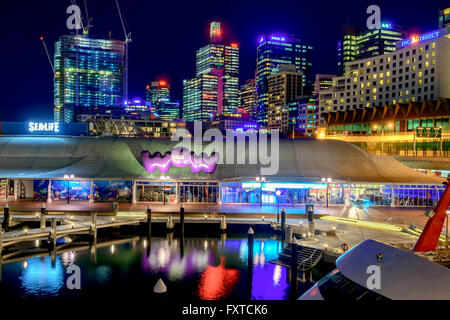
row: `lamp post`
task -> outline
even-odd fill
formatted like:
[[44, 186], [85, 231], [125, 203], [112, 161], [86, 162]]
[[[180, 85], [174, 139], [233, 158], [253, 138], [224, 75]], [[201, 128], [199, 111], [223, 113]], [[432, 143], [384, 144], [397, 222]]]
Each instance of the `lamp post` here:
[[161, 176], [160, 179], [163, 180], [163, 204], [164, 206], [166, 202], [165, 191], [165, 184], [166, 180], [168, 180], [171, 178], [168, 176]]
[[262, 205], [262, 186], [265, 181], [265, 177], [256, 177], [256, 182], [260, 183], [260, 192], [259, 203], [261, 207]]
[[277, 222], [279, 222], [279, 196], [281, 195], [281, 191], [279, 190], [276, 191], [277, 201]]
[[74, 179], [74, 175], [72, 174], [68, 175], [67, 173], [65, 176], [64, 174], [64, 179], [68, 180], [67, 181], [67, 193], [68, 191], [67, 200], [67, 204], [70, 204], [70, 180], [73, 180]]
[[332, 181], [332, 179], [330, 178], [322, 178], [322, 182], [326, 183], [326, 207], [328, 208], [329, 187], [329, 186]]

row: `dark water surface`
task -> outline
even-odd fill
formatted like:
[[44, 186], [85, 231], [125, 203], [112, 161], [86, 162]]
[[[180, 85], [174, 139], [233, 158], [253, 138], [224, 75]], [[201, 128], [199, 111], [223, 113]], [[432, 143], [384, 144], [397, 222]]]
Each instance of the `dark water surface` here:
[[[153, 288], [160, 277], [167, 286], [167, 301], [225, 300], [287, 300], [304, 292], [314, 283], [309, 281], [309, 273], [305, 283], [299, 282], [297, 294], [292, 294], [289, 269], [268, 262], [277, 257], [282, 248], [279, 240], [264, 235], [255, 237], [253, 249], [253, 268], [249, 268], [247, 236], [227, 235], [226, 238], [186, 238], [182, 247], [179, 238], [155, 237], [150, 240], [144, 237], [135, 237], [127, 239], [99, 242], [94, 249], [87, 244], [74, 246], [67, 251], [54, 257], [54, 262], [48, 254], [41, 257], [24, 258], [12, 263], [3, 262], [1, 276], [0, 295], [9, 299], [46, 300], [89, 300], [97, 298], [126, 298], [131, 300], [154, 297]], [[81, 273], [81, 290], [69, 290], [66, 284], [68, 277], [67, 268], [73, 264], [79, 265]], [[328, 270], [321, 272], [314, 270], [312, 274], [313, 281], [319, 280]]]

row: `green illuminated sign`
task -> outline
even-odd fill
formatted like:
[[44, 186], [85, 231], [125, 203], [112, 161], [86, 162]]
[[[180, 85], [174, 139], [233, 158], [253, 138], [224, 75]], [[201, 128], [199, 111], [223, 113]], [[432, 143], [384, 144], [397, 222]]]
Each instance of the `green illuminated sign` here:
[[426, 128], [419, 127], [415, 129], [415, 133], [417, 137], [430, 138], [440, 138], [442, 133], [442, 128], [424, 127]]

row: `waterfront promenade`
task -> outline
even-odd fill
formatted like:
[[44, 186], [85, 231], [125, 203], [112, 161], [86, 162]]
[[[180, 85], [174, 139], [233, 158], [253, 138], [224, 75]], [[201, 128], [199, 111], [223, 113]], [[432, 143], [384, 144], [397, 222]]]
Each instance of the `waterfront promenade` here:
[[[328, 208], [324, 205], [315, 205], [315, 214], [347, 218], [405, 226], [415, 225], [422, 228], [426, 223], [428, 219], [424, 214], [426, 207], [411, 208], [399, 207], [360, 206], [352, 205], [350, 208], [343, 205], [330, 205]], [[214, 213], [220, 214], [225, 213], [233, 217], [252, 218], [260, 218], [264, 216], [269, 219], [274, 217], [283, 207], [290, 218], [292, 214], [305, 214], [305, 205], [273, 205], [243, 204], [195, 204], [183, 203], [186, 214], [193, 216], [206, 214], [210, 215]], [[89, 203], [88, 201], [73, 201], [69, 205], [64, 201], [54, 201], [50, 203], [23, 200], [13, 201], [9, 200], [8, 204], [12, 212], [18, 211], [29, 212], [39, 211], [42, 204], [45, 204], [47, 210], [51, 212], [68, 212], [76, 214], [76, 212], [90, 212], [105, 213], [112, 212], [112, 203], [102, 202]], [[153, 213], [164, 213], [179, 212], [180, 204], [166, 203], [165, 205], [161, 203], [140, 203], [136, 204], [126, 203], [118, 203], [118, 212], [144, 212], [149, 204]], [[0, 199], [0, 208], [4, 207], [5, 201]], [[4, 211], [0, 210], [0, 217]]]

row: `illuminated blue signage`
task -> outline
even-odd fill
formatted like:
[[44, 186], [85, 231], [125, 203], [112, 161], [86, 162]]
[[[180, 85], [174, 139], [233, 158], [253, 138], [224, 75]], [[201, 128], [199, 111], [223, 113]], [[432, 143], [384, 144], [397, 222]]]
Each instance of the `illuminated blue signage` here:
[[382, 23], [381, 26], [382, 29], [392, 29], [392, 24], [390, 23]]
[[271, 36], [271, 40], [284, 42], [286, 41], [285, 37], [281, 36], [277, 36], [273, 35]]
[[262, 185], [262, 189], [264, 190], [287, 189], [326, 189], [326, 183], [283, 183], [267, 182], [263, 183], [257, 182], [242, 182], [242, 188], [247, 189], [245, 188], [257, 189], [261, 188], [261, 183]]
[[403, 40], [400, 43], [400, 47], [403, 47], [414, 44], [433, 39], [437, 38], [441, 35], [440, 32], [441, 31], [435, 31], [427, 33], [418, 36], [416, 35], [411, 36], [411, 38]]
[[59, 123], [57, 122], [49, 123], [33, 122], [29, 122], [29, 124], [28, 128], [30, 132], [59, 132]]

